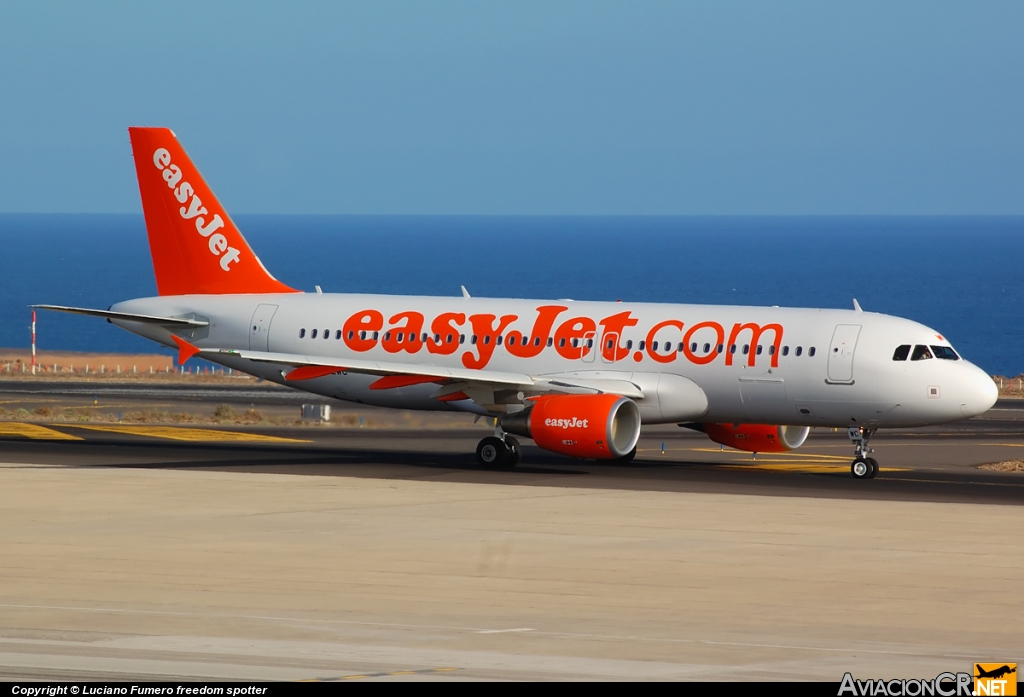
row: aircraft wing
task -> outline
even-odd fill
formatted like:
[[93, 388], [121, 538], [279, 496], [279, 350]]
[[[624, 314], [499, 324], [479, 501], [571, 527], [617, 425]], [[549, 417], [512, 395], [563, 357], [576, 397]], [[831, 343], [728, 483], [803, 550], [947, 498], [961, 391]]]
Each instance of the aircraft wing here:
[[340, 361], [332, 358], [260, 351], [210, 348], [199, 349], [174, 336], [181, 350], [179, 361], [197, 354], [215, 360], [215, 356], [230, 356], [258, 362], [278, 364], [291, 369], [281, 374], [288, 382], [312, 379], [342, 372], [375, 375], [381, 378], [370, 386], [371, 389], [387, 389], [425, 383], [436, 383], [441, 386], [435, 395], [440, 400], [471, 399], [486, 407], [495, 404], [495, 390], [515, 390], [528, 395], [551, 394], [585, 394], [610, 393], [635, 398], [643, 398], [643, 392], [633, 383], [625, 380], [557, 378], [490, 370], [478, 370], [396, 362], [385, 362], [351, 359]]

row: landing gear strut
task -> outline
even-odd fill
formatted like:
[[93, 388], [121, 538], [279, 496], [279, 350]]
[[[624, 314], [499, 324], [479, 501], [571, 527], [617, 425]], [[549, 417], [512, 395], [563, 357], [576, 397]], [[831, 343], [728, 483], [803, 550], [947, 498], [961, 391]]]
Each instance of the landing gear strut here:
[[875, 477], [879, 470], [879, 462], [868, 455], [874, 450], [868, 447], [868, 443], [876, 428], [852, 427], [848, 429], [849, 437], [855, 448], [855, 458], [851, 465], [851, 474], [858, 479], [870, 479]]
[[519, 441], [512, 436], [505, 434], [498, 426], [494, 436], [487, 437], [481, 440], [476, 449], [477, 462], [484, 467], [494, 469], [510, 469], [516, 466], [520, 460], [521, 448]]

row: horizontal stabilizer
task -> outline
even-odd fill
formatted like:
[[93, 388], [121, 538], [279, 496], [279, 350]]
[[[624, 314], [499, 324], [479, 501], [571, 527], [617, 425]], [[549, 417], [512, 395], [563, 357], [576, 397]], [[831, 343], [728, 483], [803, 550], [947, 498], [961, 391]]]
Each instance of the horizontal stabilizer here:
[[35, 309], [42, 309], [89, 316], [94, 316], [109, 319], [138, 322], [168, 326], [195, 327], [205, 327], [209, 325], [208, 321], [186, 318], [164, 317], [112, 311], [41, 304], [29, 306]]

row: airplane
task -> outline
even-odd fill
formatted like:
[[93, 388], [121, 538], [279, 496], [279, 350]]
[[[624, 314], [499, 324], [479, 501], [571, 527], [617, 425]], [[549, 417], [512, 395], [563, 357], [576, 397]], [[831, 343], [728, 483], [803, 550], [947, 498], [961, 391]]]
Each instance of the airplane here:
[[999, 392], [987, 373], [962, 358], [939, 332], [914, 321], [862, 310], [855, 299], [853, 310], [485, 298], [471, 297], [463, 286], [461, 297], [304, 293], [277, 280], [255, 254], [169, 128], [131, 127], [129, 132], [159, 296], [117, 302], [107, 310], [50, 305], [32, 307], [101, 317], [126, 330], [178, 350], [179, 363], [196, 356], [263, 379], [338, 400], [403, 409], [467, 412], [494, 418], [495, 431], [479, 442], [475, 453], [481, 467], [514, 467], [521, 455], [520, 435], [545, 450], [569, 456], [627, 463], [634, 458], [642, 424], [675, 424], [704, 432], [715, 443], [753, 453], [784, 452], [803, 446], [811, 427], [846, 428], [854, 451], [850, 472], [857, 479], [873, 479], [880, 469], [868, 442], [877, 429], [916, 427], [953, 422], [982, 414], [994, 405]]
[[977, 674], [973, 677], [980, 678], [988, 678], [999, 679], [1006, 675], [1011, 674], [1016, 672], [1016, 667], [1011, 667], [1005, 664], [988, 672], [980, 667], [980, 665], [976, 665]]

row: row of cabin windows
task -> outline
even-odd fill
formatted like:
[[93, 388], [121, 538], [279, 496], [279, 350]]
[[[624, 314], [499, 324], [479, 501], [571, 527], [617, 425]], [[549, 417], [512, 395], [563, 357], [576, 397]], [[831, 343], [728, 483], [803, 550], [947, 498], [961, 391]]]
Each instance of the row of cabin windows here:
[[949, 360], [959, 360], [959, 357], [952, 348], [944, 346], [934, 346], [918, 345], [914, 346], [912, 356], [911, 353], [911, 345], [901, 345], [894, 350], [893, 361], [906, 361], [909, 356], [912, 361], [926, 360], [934, 358]]
[[[393, 336], [396, 343], [414, 343], [418, 341], [427, 342], [430, 336], [427, 332], [418, 337], [415, 333], [393, 332], [384, 332], [384, 341], [391, 341]], [[594, 348], [594, 338], [581, 339], [573, 338], [570, 345], [574, 348]], [[661, 342], [665, 354], [684, 351], [684, 344], [680, 341], [677, 346], [672, 342]], [[309, 332], [310, 339], [316, 339], [319, 335], [326, 339], [331, 339], [331, 329], [324, 329], [322, 334], [315, 328]], [[376, 341], [379, 337], [379, 331], [368, 332], [364, 330], [359, 332], [359, 339], [364, 340], [370, 338]], [[448, 333], [445, 337], [443, 343], [452, 344], [456, 339], [456, 335]], [[695, 342], [690, 344], [690, 353], [698, 353], [699, 344]], [[704, 343], [702, 349], [705, 354], [711, 352], [713, 346], [709, 343]], [[540, 346], [544, 339], [535, 336], [532, 340], [533, 346]], [[788, 356], [790, 352], [789, 345], [781, 347], [781, 356]], [[803, 354], [803, 346], [796, 346], [793, 354], [798, 357]], [[742, 346], [742, 355], [748, 355], [751, 349], [748, 343]], [[607, 339], [606, 349], [610, 350], [614, 347], [615, 339]], [[650, 348], [655, 352], [659, 351], [659, 341], [653, 341]], [[764, 352], [764, 345], [759, 345], [754, 348], [757, 356]], [[457, 338], [459, 344], [465, 344], [466, 335], [460, 333]], [[515, 345], [517, 337], [511, 335], [507, 340], [508, 345]], [[816, 352], [815, 346], [807, 349], [807, 356], [813, 357]], [[775, 345], [768, 345], [768, 355], [774, 355], [776, 350]], [[299, 339], [307, 337], [307, 330], [303, 327], [299, 332]], [[441, 334], [433, 334], [434, 343], [442, 343]], [[643, 351], [646, 345], [646, 340], [639, 340], [638, 350]], [[502, 345], [504, 337], [499, 334], [495, 339], [496, 345]], [[549, 336], [546, 340], [546, 347], [553, 347], [554, 339]], [[729, 352], [734, 355], [739, 347], [734, 344], [729, 346]], [[720, 355], [725, 349], [725, 344], [718, 344], [716, 350]], [[625, 348], [630, 351], [633, 347], [633, 340], [627, 340]], [[485, 345], [490, 344], [491, 336], [485, 335], [482, 340]], [[560, 338], [558, 347], [565, 347], [567, 342], [565, 338]], [[336, 330], [335, 339], [339, 341], [342, 337], [342, 330]], [[521, 344], [526, 345], [531, 343], [530, 337], [523, 337]], [[355, 338], [356, 331], [350, 330], [347, 337], [350, 340]], [[476, 335], [471, 335], [470, 344], [476, 344], [478, 339]], [[909, 351], [909, 346], [897, 348], [897, 353], [905, 347]], [[940, 348], [953, 352], [945, 347], [932, 347], [933, 349]], [[894, 356], [894, 360], [905, 360], [906, 355], [900, 359]]]
[[[683, 352], [685, 346], [681, 341], [677, 345], [670, 342], [664, 342], [662, 350], [667, 354], [674, 352]], [[705, 355], [712, 351], [712, 344], [704, 343], [702, 347], [696, 342], [692, 342], [689, 347], [690, 352], [696, 354], [699, 347]], [[796, 357], [803, 356], [804, 350], [802, 346], [796, 346], [793, 352]], [[780, 348], [781, 356], [788, 356], [791, 348], [787, 345]], [[741, 347], [742, 355], [749, 355], [751, 347], [748, 343]], [[758, 345], [754, 348], [756, 355], [762, 355], [765, 349], [764, 345]], [[714, 349], [719, 355], [725, 351], [725, 344], [719, 344]], [[767, 350], [768, 355], [774, 355], [776, 351], [775, 345], [768, 345]], [[734, 344], [729, 346], [729, 354], [736, 354], [739, 347]], [[813, 357], [816, 352], [816, 347], [808, 347], [807, 356]], [[657, 352], [659, 348], [659, 341], [654, 341], [651, 345], [652, 351]], [[640, 340], [639, 349], [644, 350], [645, 342]], [[609, 341], [608, 348], [612, 348], [613, 341]], [[631, 341], [627, 347], [631, 348]]]

